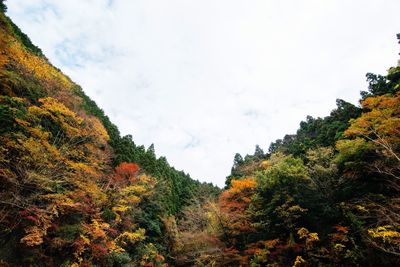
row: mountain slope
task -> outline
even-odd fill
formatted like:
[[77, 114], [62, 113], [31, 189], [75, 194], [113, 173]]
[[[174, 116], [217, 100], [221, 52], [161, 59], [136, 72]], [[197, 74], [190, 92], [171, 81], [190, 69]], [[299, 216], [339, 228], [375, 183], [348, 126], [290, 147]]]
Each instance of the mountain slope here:
[[147, 149], [134, 143], [131, 136], [121, 137], [117, 128], [94, 102], [84, 94], [83, 90], [49, 62], [45, 57], [4, 13], [5, 7], [1, 0], [0, 25], [0, 199], [1, 206], [0, 229], [0, 262], [11, 265], [64, 266], [97, 264], [101, 265], [118, 266], [122, 264], [141, 265], [150, 264], [161, 265], [168, 253], [164, 238], [162, 217], [177, 213], [192, 197], [199, 190], [210, 190], [217, 194], [218, 189], [209, 184], [202, 184], [191, 179], [189, 175], [170, 166], [165, 158], [156, 158], [154, 148]]
[[[270, 145], [269, 153], [264, 153], [257, 145], [254, 155], [242, 156], [236, 153], [231, 175], [227, 177], [226, 187], [217, 200], [211, 200], [201, 205], [192, 206], [185, 220], [178, 221], [175, 253], [183, 265], [214, 266], [398, 266], [400, 262], [400, 198], [400, 66], [390, 68], [386, 76], [367, 74], [369, 85], [368, 91], [361, 92], [360, 108], [341, 100], [337, 101], [338, 107], [325, 118], [309, 118], [300, 124], [300, 128], [295, 135], [288, 135]], [[191, 243], [187, 236], [194, 236], [203, 242]]]
[[340, 100], [337, 108], [324, 118], [307, 118], [295, 135], [290, 135], [271, 144], [269, 152], [265, 154], [257, 145], [254, 155], [235, 156], [231, 175], [227, 177], [227, 186], [218, 198], [192, 204], [183, 211], [185, 216], [178, 220], [171, 218], [167, 222], [167, 232], [174, 248], [171, 252], [179, 266], [398, 266], [400, 262], [400, 198], [400, 67], [389, 68], [388, 76], [368, 75], [370, 85], [368, 91], [362, 92], [361, 107], [357, 107]]

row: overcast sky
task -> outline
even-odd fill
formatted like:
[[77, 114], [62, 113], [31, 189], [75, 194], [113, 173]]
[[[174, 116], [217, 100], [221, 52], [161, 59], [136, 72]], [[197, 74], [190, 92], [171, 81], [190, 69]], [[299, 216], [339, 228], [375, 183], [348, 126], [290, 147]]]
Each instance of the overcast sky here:
[[357, 104], [360, 90], [366, 89], [365, 74], [371, 72], [385, 74], [388, 67], [396, 65], [399, 49], [395, 36], [400, 30], [400, 0], [291, 0], [195, 0], [7, 0], [8, 14], [57, 67], [61, 69], [83, 88], [118, 126], [123, 134], [132, 134], [135, 142], [147, 146], [154, 142], [157, 156], [166, 156], [170, 164], [191, 174], [193, 178], [222, 185], [230, 171], [235, 153], [252, 154], [257, 143], [266, 151], [270, 143], [288, 133], [294, 133], [306, 115], [325, 116], [335, 107], [335, 99], [340, 98]]

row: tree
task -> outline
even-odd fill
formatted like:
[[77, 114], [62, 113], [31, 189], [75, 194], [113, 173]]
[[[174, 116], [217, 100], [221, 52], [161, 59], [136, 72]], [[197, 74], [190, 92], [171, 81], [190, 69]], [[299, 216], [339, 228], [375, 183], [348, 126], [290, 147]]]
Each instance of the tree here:
[[222, 214], [223, 220], [224, 237], [229, 247], [230, 246], [240, 247], [247, 243], [247, 239], [252, 237], [248, 236], [253, 230], [253, 228], [246, 212], [249, 206], [253, 196], [255, 194], [256, 182], [254, 178], [244, 178], [240, 179], [232, 179], [230, 188], [221, 193], [219, 200], [219, 204]]
[[252, 216], [253, 223], [258, 226], [258, 231], [262, 232], [261, 238], [267, 239], [276, 238], [282, 235], [286, 236], [291, 233], [293, 234], [298, 224], [301, 217], [307, 213], [307, 209], [303, 206], [306, 190], [310, 182], [307, 170], [301, 159], [297, 159], [290, 156], [286, 156], [281, 153], [277, 153], [272, 155], [269, 161], [269, 167], [262, 171], [257, 173], [257, 193], [255, 196], [250, 208]]
[[242, 155], [241, 157], [240, 153], [236, 153], [234, 157], [233, 169], [234, 168], [236, 168], [242, 164], [243, 164], [244, 161]]
[[254, 156], [259, 159], [263, 159], [265, 156], [264, 152], [260, 147], [259, 145], [256, 145], [255, 150]]
[[398, 198], [400, 187], [400, 91], [393, 94], [388, 93], [381, 95], [376, 92], [377, 96], [371, 96], [363, 99], [362, 104], [364, 111], [360, 117], [351, 121], [350, 127], [345, 131], [344, 136], [348, 138], [337, 143], [338, 155], [338, 160], [344, 167], [345, 177], [353, 183], [357, 182], [358, 197], [348, 201], [344, 208], [353, 220], [358, 220], [358, 225], [368, 225], [368, 227], [359, 227], [362, 234], [368, 245], [388, 254], [399, 256], [400, 252], [397, 245], [400, 235], [398, 228], [400, 224], [400, 204]]
[[370, 147], [375, 149], [380, 159], [375, 160], [370, 166], [387, 179], [390, 186], [400, 191], [400, 186], [399, 182], [400, 178], [400, 149], [399, 145], [400, 141], [400, 91], [393, 96], [385, 95], [367, 98], [362, 103], [365, 112], [357, 119], [351, 121], [351, 126], [345, 132], [345, 136], [350, 137], [363, 138], [350, 141], [343, 141], [338, 143], [339, 147], [342, 151], [346, 149], [346, 143], [349, 147], [354, 141], [363, 142]]
[[148, 153], [151, 155], [154, 155], [155, 157], [155, 148], [153, 143], [148, 147], [147, 152]]
[[0, 0], [0, 11], [4, 13], [7, 11], [7, 7], [4, 2], [6, 1], [4, 0]]
[[122, 163], [115, 168], [115, 173], [111, 179], [109, 181], [105, 188], [107, 190], [111, 183], [115, 186], [122, 185], [124, 185], [130, 182], [134, 182], [136, 179], [139, 170], [139, 166], [137, 164], [133, 163]]

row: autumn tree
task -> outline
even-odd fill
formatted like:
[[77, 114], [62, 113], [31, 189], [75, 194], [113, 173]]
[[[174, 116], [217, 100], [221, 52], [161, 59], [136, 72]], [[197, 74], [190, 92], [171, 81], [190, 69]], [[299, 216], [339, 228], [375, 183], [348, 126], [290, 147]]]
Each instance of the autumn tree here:
[[[368, 97], [362, 102], [364, 113], [357, 119], [351, 121], [351, 126], [346, 130], [345, 135], [348, 139], [338, 142], [337, 147], [339, 151], [338, 159], [344, 167], [346, 176], [358, 179], [360, 185], [368, 180], [368, 185], [362, 186], [364, 194], [349, 202], [344, 208], [362, 223], [369, 225], [369, 228], [361, 228], [364, 237], [371, 246], [389, 254], [400, 255], [396, 244], [399, 234], [400, 217], [398, 216], [400, 209], [399, 201], [397, 196], [400, 189], [400, 146], [400, 95], [398, 91], [392, 95], [388, 94]], [[370, 190], [369, 185], [374, 185]]]

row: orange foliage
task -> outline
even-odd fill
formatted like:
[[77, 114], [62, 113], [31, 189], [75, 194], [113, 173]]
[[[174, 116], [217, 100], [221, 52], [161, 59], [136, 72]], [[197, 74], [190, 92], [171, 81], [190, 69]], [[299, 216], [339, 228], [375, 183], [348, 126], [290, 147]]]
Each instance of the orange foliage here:
[[368, 110], [368, 112], [364, 112], [359, 118], [351, 121], [351, 126], [345, 131], [345, 135], [349, 137], [360, 136], [373, 143], [379, 147], [385, 150], [388, 155], [394, 157], [400, 162], [400, 155], [395, 154], [395, 148], [400, 141], [400, 92], [397, 92], [395, 96], [386, 95], [366, 98], [362, 103], [363, 108]]
[[251, 200], [252, 195], [253, 196], [256, 185], [256, 182], [254, 178], [245, 178], [243, 179], [239, 179], [235, 180], [235, 179], [231, 181], [231, 188], [225, 191], [221, 194], [220, 201], [228, 205], [222, 205], [222, 207], [229, 207], [227, 208], [233, 207], [242, 208], [247, 207]]
[[115, 187], [119, 187], [124, 186], [130, 183], [137, 181], [138, 177], [139, 167], [137, 164], [133, 163], [129, 163], [123, 162], [116, 167], [115, 170], [114, 174], [110, 177], [108, 182], [105, 186], [105, 189], [107, 189], [111, 186]]
[[128, 181], [133, 182], [135, 179], [139, 170], [139, 166], [137, 164], [133, 163], [124, 163], [126, 162], [122, 163], [115, 168], [115, 172], [114, 179], [116, 182]]
[[[61, 72], [50, 64], [46, 58], [33, 54], [19, 40], [4, 14], [0, 11], [0, 74], [2, 95], [0, 97], [1, 113], [5, 109], [6, 119], [0, 118], [2, 125], [6, 124], [0, 135], [0, 232], [13, 238], [2, 239], [3, 245], [12, 247], [11, 251], [31, 251], [30, 255], [21, 260], [21, 266], [29, 266], [34, 262], [48, 266], [57, 266], [61, 264], [67, 266], [106, 266], [107, 255], [124, 253], [123, 245], [129, 246], [129, 251], [148, 244], [144, 230], [137, 227], [136, 214], [141, 210], [138, 206], [144, 197], [151, 197], [157, 180], [147, 175], [139, 175], [139, 165], [132, 163], [121, 163], [112, 174], [110, 160], [112, 151], [108, 143], [110, 138], [102, 122], [96, 117], [88, 114], [84, 101], [77, 85]], [[143, 266], [164, 266], [164, 257], [159, 254], [155, 246], [147, 246], [145, 252], [129, 252], [143, 261]], [[111, 181], [114, 187], [104, 191], [104, 184]], [[0, 266], [4, 263], [4, 250], [0, 250], [1, 257]], [[58, 255], [60, 262], [54, 262], [54, 255]], [[131, 265], [140, 266], [137, 261]]]
[[[245, 234], [249, 232], [254, 230], [246, 212], [253, 197], [255, 193], [256, 181], [252, 178], [243, 178], [245, 179], [231, 180], [231, 188], [221, 193], [219, 200], [219, 204], [225, 224], [225, 228], [229, 230], [230, 235], [234, 236], [239, 235]], [[235, 243], [235, 239], [231, 242]]]
[[11, 57], [9, 59], [15, 63], [13, 64], [19, 64], [26, 72], [33, 73], [37, 78], [41, 80], [50, 81], [54, 80], [59, 83], [65, 88], [72, 88], [73, 84], [69, 78], [68, 78], [55, 68], [44, 58], [34, 55], [25, 49], [21, 43], [17, 41], [12, 37], [8, 37], [13, 41], [9, 43], [7, 54]]

